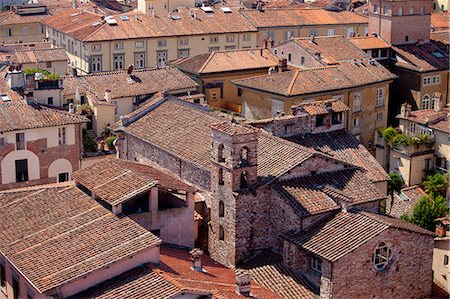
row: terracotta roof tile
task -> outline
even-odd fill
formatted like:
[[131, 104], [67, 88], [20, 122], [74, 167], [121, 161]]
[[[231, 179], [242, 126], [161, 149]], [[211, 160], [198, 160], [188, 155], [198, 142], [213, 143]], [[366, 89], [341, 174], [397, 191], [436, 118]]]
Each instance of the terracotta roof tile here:
[[236, 123], [232, 123], [229, 121], [222, 121], [224, 122], [216, 123], [212, 124], [211, 127], [213, 129], [232, 136], [237, 135], [241, 135], [252, 134], [256, 133], [260, 130], [258, 129], [248, 125], [241, 125]]
[[414, 186], [402, 189], [400, 194], [395, 194], [393, 200], [389, 197], [386, 201], [386, 210], [389, 215], [393, 217], [399, 218], [403, 215], [412, 212], [413, 207], [421, 197], [426, 196], [426, 193], [418, 186]]
[[238, 86], [281, 95], [286, 97], [303, 95], [333, 90], [352, 88], [369, 84], [373, 84], [394, 79], [397, 77], [377, 62], [370, 63], [367, 59], [361, 63], [345, 62], [341, 62], [337, 65], [319, 68], [302, 69], [266, 75], [231, 81]]
[[342, 200], [351, 202], [356, 205], [377, 200], [385, 199], [385, 197], [376, 186], [367, 179], [363, 171], [355, 169], [349, 169], [347, 170], [335, 171], [282, 181], [277, 182], [275, 188], [292, 206], [299, 215], [304, 216], [312, 215], [338, 209], [341, 209], [337, 201]]
[[20, 15], [11, 10], [10, 11], [2, 12], [0, 14], [0, 25], [13, 25], [20, 24], [39, 23], [43, 23], [46, 19], [50, 17], [50, 15], [48, 14], [34, 14]]
[[315, 150], [353, 165], [358, 166], [367, 171], [367, 175], [370, 180], [374, 182], [387, 181], [388, 177], [386, 172], [367, 149], [348, 131], [343, 129], [335, 131], [313, 134], [304, 134], [287, 137], [286, 139], [299, 144], [303, 146], [311, 148]]
[[337, 100], [331, 99], [330, 100], [318, 101], [310, 103], [303, 103], [296, 105], [294, 105], [290, 108], [297, 109], [298, 109], [306, 112], [311, 115], [315, 115], [328, 114], [329, 112], [327, 108], [329, 104], [332, 112], [336, 112], [336, 113], [340, 112], [349, 111], [350, 109], [349, 107], [344, 104], [341, 100]]
[[[153, 37], [183, 36], [188, 35], [211, 34], [249, 32], [255, 32], [256, 28], [249, 23], [237, 10], [233, 8], [231, 13], [225, 13], [220, 9], [214, 9], [214, 12], [209, 14], [198, 8], [191, 8], [189, 9], [180, 7], [177, 12], [172, 15], [179, 15], [180, 19], [173, 19], [165, 14], [153, 16], [150, 14], [143, 14], [139, 12], [129, 12], [122, 14], [128, 16], [128, 20], [123, 20], [116, 16], [117, 25], [111, 26], [102, 20], [100, 16], [87, 12], [75, 16], [71, 16], [77, 10], [70, 10], [65, 13], [57, 15], [48, 19], [45, 23], [50, 27], [66, 33], [71, 36], [83, 41], [93, 41], [112, 40]], [[197, 15], [196, 19], [191, 15], [195, 12]], [[95, 26], [91, 25], [100, 21], [100, 24]]]
[[442, 45], [442, 47], [449, 46], [450, 34], [450, 30], [446, 30], [448, 31], [441, 31], [431, 32], [430, 37], [434, 42]]
[[434, 28], [442, 29], [449, 28], [450, 26], [450, 17], [448, 12], [446, 11], [447, 12], [432, 13], [431, 16], [431, 27]]
[[317, 255], [332, 262], [336, 261], [360, 246], [372, 238], [391, 227], [428, 235], [433, 236], [433, 233], [424, 229], [398, 219], [369, 212], [353, 209], [347, 212], [338, 212], [328, 219], [315, 226], [309, 231], [292, 231], [286, 234], [285, 238], [307, 251]]
[[45, 292], [131, 255], [160, 244], [161, 240], [128, 218], [114, 215], [74, 186], [69, 184], [55, 184], [48, 186], [40, 186], [18, 190], [12, 190], [0, 193], [0, 228], [3, 232], [0, 236], [0, 250], [8, 259], [41, 292]]
[[367, 24], [368, 18], [358, 15], [348, 11], [335, 12], [322, 9], [266, 9], [262, 11], [254, 10], [245, 10], [241, 12], [256, 28], [265, 27], [284, 27], [295, 26], [316, 25], [345, 24]]
[[392, 46], [392, 48], [402, 59], [397, 61], [395, 65], [404, 68], [419, 72], [424, 72], [440, 70], [447, 70], [450, 62], [447, 49], [440, 43], [432, 40], [430, 43], [422, 45], [406, 45]]
[[112, 99], [151, 94], [164, 91], [174, 92], [195, 89], [198, 85], [197, 83], [177, 69], [175, 68], [164, 68], [160, 69], [147, 69], [133, 70], [130, 77], [126, 71], [120, 71], [96, 73], [82, 76], [68, 76], [63, 78], [63, 95], [67, 96], [71, 96], [75, 95], [77, 89], [82, 93], [90, 92], [96, 95], [98, 100], [103, 100], [105, 91], [110, 89]]
[[379, 37], [371, 36], [366, 36], [362, 37], [351, 37], [347, 39], [357, 47], [363, 50], [376, 49], [388, 49], [390, 48], [390, 44], [389, 44], [385, 41]]
[[243, 70], [267, 68], [278, 65], [278, 58], [272, 54], [268, 49], [243, 49], [241, 50], [219, 51], [215, 51], [211, 53], [203, 54], [187, 58], [176, 60], [171, 64], [182, 70], [196, 74], [203, 74]]
[[13, 101], [0, 104], [0, 133], [17, 130], [21, 130], [65, 125], [83, 123], [88, 121], [85, 117], [64, 111], [49, 108], [35, 104], [18, 103]]
[[116, 205], [124, 202], [136, 196], [148, 191], [155, 186], [160, 186], [164, 188], [186, 191], [194, 191], [195, 189], [172, 176], [166, 174], [152, 167], [115, 158], [105, 158], [90, 166], [72, 173], [73, 180], [87, 188], [104, 201], [112, 205]]
[[448, 123], [449, 119], [450, 107], [445, 107], [440, 111], [436, 112], [435, 110], [431, 109], [411, 111], [410, 116], [405, 116], [397, 115], [396, 118], [406, 120], [431, 127], [440, 131], [447, 132], [450, 130], [446, 127]]
[[19, 50], [8, 53], [1, 53], [3, 57], [7, 56], [11, 56], [10, 60], [14, 63], [22, 64], [29, 63], [49, 62], [58, 61], [68, 61], [69, 59], [65, 49], [55, 48], [50, 49], [41, 49]]

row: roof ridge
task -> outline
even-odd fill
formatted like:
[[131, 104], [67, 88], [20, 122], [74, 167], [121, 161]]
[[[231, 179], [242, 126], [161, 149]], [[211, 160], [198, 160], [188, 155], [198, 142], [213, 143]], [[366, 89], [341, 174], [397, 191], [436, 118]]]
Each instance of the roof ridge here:
[[292, 77], [291, 82], [290, 82], [287, 90], [287, 94], [290, 95], [291, 95], [293, 87], [297, 78], [299, 74], [299, 70], [298, 68], [295, 72], [294, 76]]
[[198, 73], [201, 73], [206, 67], [211, 60], [213, 56], [214, 56], [216, 52], [214, 51], [212, 52], [211, 52], [207, 59], [203, 64], [201, 68], [199, 69]]

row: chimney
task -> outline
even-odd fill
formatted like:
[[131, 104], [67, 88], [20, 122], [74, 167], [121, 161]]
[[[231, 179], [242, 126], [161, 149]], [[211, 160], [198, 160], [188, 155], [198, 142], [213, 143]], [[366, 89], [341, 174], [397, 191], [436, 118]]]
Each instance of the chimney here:
[[92, 9], [94, 14], [98, 14], [98, 7], [97, 6], [93, 6], [93, 8]]
[[250, 297], [251, 278], [251, 274], [246, 270], [244, 270], [238, 269], [240, 270], [236, 270], [236, 292], [241, 295], [245, 297]]
[[434, 94], [432, 98], [433, 108], [435, 112], [440, 112], [441, 110], [441, 105], [442, 99], [441, 101], [442, 96], [440, 92], [439, 94], [438, 92]]
[[411, 112], [411, 105], [410, 105], [406, 103], [405, 103], [401, 105], [401, 109], [400, 114], [401, 117], [409, 117]]
[[269, 38], [269, 41], [268, 41], [271, 49], [272, 48], [274, 47], [274, 40], [271, 39], [273, 38]]
[[287, 69], [287, 59], [283, 58], [285, 59], [280, 59], [278, 65], [278, 71], [281, 72], [286, 71]]
[[191, 269], [200, 272], [205, 272], [202, 266], [201, 257], [202, 259], [203, 252], [202, 250], [198, 248], [194, 248], [189, 252], [191, 257], [192, 265]]
[[18, 70], [11, 66], [8, 71], [6, 76], [6, 80], [8, 85], [8, 88], [12, 89], [25, 87], [26, 82], [26, 78], [24, 73], [20, 70]]
[[263, 43], [262, 47], [264, 48], [267, 48], [268, 47], [268, 43], [267, 39], [265, 39], [264, 38]]
[[111, 101], [111, 90], [107, 89], [108, 90], [105, 90], [104, 98], [106, 102], [110, 103]]
[[69, 113], [74, 113], [74, 104], [73, 103], [69, 103]]

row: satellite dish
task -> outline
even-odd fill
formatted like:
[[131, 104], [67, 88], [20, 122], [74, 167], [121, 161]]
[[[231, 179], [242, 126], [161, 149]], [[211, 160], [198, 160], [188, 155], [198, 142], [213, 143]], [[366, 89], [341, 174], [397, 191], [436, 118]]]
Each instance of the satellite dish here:
[[127, 70], [127, 74], [130, 75], [131, 75], [132, 72], [134, 67], [133, 65], [130, 65]]

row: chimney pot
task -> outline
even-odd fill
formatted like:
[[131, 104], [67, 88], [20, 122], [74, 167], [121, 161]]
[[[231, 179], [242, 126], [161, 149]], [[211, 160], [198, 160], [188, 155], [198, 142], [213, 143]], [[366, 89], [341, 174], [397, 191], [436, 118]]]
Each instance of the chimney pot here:
[[111, 101], [111, 90], [107, 89], [106, 91], [105, 89], [105, 93], [104, 98], [106, 102], [110, 103]]
[[202, 266], [201, 257], [202, 259], [203, 252], [202, 250], [198, 248], [194, 248], [189, 252], [190, 254], [191, 260], [193, 264], [192, 265], [192, 269], [199, 272], [204, 272], [204, 270]]
[[237, 270], [236, 275], [236, 289], [237, 293], [242, 295], [243, 296], [248, 297], [252, 296], [250, 294], [251, 280], [251, 273], [246, 270]]

